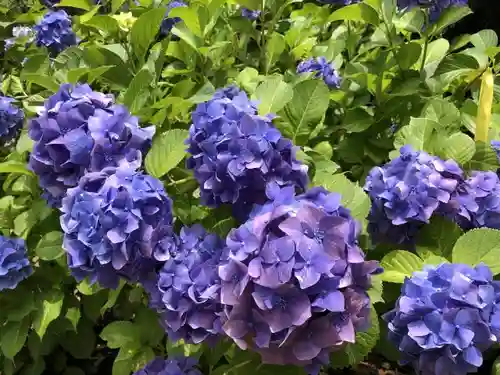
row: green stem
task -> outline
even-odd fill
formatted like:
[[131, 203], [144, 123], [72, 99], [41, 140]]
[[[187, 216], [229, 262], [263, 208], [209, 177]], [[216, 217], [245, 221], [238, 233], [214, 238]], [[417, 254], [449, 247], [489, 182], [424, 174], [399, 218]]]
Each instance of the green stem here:
[[170, 187], [175, 186], [186, 183], [192, 181], [194, 181], [194, 178], [191, 176], [184, 178], [179, 180], [173, 181], [165, 185], [165, 186]]
[[422, 76], [425, 66], [425, 62], [427, 57], [429, 41], [429, 36], [427, 31], [429, 26], [428, 18], [429, 16], [427, 11], [425, 11], [425, 36], [424, 47], [421, 65], [420, 70], [420, 75]]

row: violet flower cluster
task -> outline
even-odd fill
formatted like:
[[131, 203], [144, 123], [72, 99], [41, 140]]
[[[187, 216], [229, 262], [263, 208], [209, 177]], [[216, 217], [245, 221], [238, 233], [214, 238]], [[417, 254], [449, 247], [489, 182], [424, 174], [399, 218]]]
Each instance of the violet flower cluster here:
[[16, 138], [22, 128], [24, 119], [24, 112], [20, 108], [13, 104], [14, 100], [13, 98], [0, 96], [0, 146], [4, 146], [8, 144]]
[[261, 11], [259, 10], [252, 10], [244, 7], [242, 8], [241, 9], [241, 15], [246, 18], [252, 21], [258, 19], [261, 13]]
[[150, 295], [150, 306], [158, 311], [160, 315], [160, 322], [165, 329], [170, 339], [176, 341], [182, 339], [186, 342], [198, 344], [206, 340], [213, 342], [222, 332], [222, 326], [221, 322], [222, 308], [219, 295], [220, 291], [220, 280], [217, 274], [217, 268], [220, 262], [224, 242], [216, 235], [207, 233], [201, 225], [197, 224], [190, 227], [182, 227], [178, 241], [178, 248], [172, 247], [170, 257], [163, 265], [152, 282], [144, 283], [146, 289]]
[[172, 9], [180, 7], [184, 7], [187, 6], [183, 1], [171, 0], [167, 6], [167, 11], [166, 9], [165, 17], [162, 22], [160, 26], [160, 36], [164, 37], [168, 36], [175, 24], [181, 21], [181, 18], [177, 17], [169, 17], [169, 14]]
[[120, 275], [131, 281], [139, 281], [153, 271], [158, 258], [162, 259], [164, 255], [162, 246], [158, 246], [158, 239], [169, 233], [172, 222], [172, 203], [164, 190], [163, 184], [159, 180], [136, 171], [132, 168], [126, 166], [119, 168], [106, 168], [98, 172], [91, 172], [84, 175], [75, 188], [68, 189], [67, 195], [62, 202], [60, 223], [64, 233], [63, 247], [67, 254], [68, 265], [74, 277], [79, 281], [88, 276], [93, 284], [96, 280], [104, 287], [116, 288]]
[[18, 238], [8, 238], [0, 235], [0, 291], [7, 289], [15, 289], [20, 282], [32, 274], [33, 271], [27, 255], [24, 239]]
[[371, 284], [370, 276], [381, 271], [376, 261], [365, 261], [363, 252], [356, 243], [360, 225], [350, 216], [349, 211], [340, 205], [340, 196], [318, 187], [304, 195], [296, 196], [291, 187], [280, 189], [276, 184], [267, 189], [271, 201], [254, 209], [249, 220], [238, 228], [231, 231], [227, 239], [227, 260], [218, 268], [221, 281], [221, 302], [225, 306], [224, 331], [242, 349], [251, 348], [261, 354], [263, 362], [274, 364], [287, 364], [304, 366], [314, 374], [321, 364], [328, 363], [329, 353], [355, 341], [355, 333], [369, 327], [370, 300], [366, 292]]
[[196, 366], [198, 361], [194, 358], [188, 357], [172, 357], [166, 359], [156, 358], [148, 363], [145, 367], [134, 373], [133, 375], [203, 375]]
[[44, 106], [30, 122], [29, 135], [35, 142], [29, 163], [30, 167], [39, 177], [39, 181], [45, 196], [51, 205], [58, 207], [68, 188], [76, 186], [80, 178], [87, 172], [99, 171], [104, 168], [128, 165], [136, 168], [141, 165], [142, 153], [149, 149], [155, 131], [154, 127], [140, 128], [136, 117], [132, 116], [124, 106], [114, 104], [113, 96], [94, 91], [86, 84], [73, 86], [69, 84], [63, 84], [57, 93], [48, 98]]
[[323, 79], [329, 88], [339, 88], [341, 84], [342, 80], [338, 72], [335, 68], [334, 64], [327, 61], [325, 57], [320, 57], [316, 58], [311, 58], [307, 60], [301, 62], [297, 67], [297, 74], [310, 73], [314, 73], [314, 77]]
[[372, 204], [368, 219], [368, 230], [374, 242], [386, 242], [411, 245], [417, 232], [422, 225], [429, 222], [432, 215], [437, 212], [449, 210], [448, 204], [458, 185], [462, 180], [463, 173], [457, 163], [451, 160], [444, 161], [420, 151], [415, 151], [409, 146], [405, 146], [400, 149], [400, 156], [383, 166], [373, 168], [367, 177], [364, 188], [370, 197]]
[[446, 9], [455, 6], [455, 7], [468, 6], [468, 0], [397, 0], [397, 4], [400, 9], [410, 9], [416, 7], [420, 7], [429, 10], [429, 19], [431, 23], [437, 21], [442, 12]]
[[493, 280], [492, 273], [486, 265], [479, 265], [474, 268], [460, 264], [444, 264], [437, 266], [425, 266], [423, 271], [414, 272], [413, 276], [405, 280], [402, 289], [402, 294], [397, 301], [395, 309], [383, 316], [388, 323], [389, 338], [398, 348], [402, 355], [402, 363], [412, 363], [419, 375], [464, 375], [470, 372], [476, 372], [483, 362], [482, 353], [500, 338], [499, 323], [500, 312], [498, 303], [500, 299], [500, 283]]
[[217, 91], [211, 100], [200, 104], [192, 114], [193, 123], [189, 129], [188, 151], [191, 155], [187, 161], [188, 168], [194, 170], [194, 175], [200, 185], [200, 196], [202, 204], [213, 207], [226, 203], [233, 204], [236, 209], [236, 216], [244, 218], [254, 203], [262, 204], [267, 199], [265, 193], [266, 187], [271, 181], [281, 186], [294, 186], [303, 191], [308, 184], [307, 167], [296, 159], [296, 148], [289, 139], [284, 138], [272, 123], [272, 115], [263, 116], [257, 115], [257, 104], [249, 100], [246, 94], [233, 86]]
[[64, 10], [59, 10], [57, 11], [48, 11], [40, 22], [33, 27], [36, 34], [36, 44], [38, 47], [45, 46], [54, 57], [65, 49], [78, 43], [76, 35], [73, 31], [71, 19]]

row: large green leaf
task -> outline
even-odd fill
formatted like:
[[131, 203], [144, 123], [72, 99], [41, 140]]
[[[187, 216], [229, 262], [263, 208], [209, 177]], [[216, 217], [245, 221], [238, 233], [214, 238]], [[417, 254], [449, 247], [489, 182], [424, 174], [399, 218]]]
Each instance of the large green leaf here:
[[454, 160], [460, 164], [464, 164], [470, 161], [473, 157], [475, 153], [476, 149], [474, 140], [466, 134], [461, 132], [458, 132], [451, 135], [448, 139], [444, 146], [443, 152], [443, 156], [448, 159], [448, 158]]
[[133, 346], [140, 347], [140, 337], [141, 335], [138, 327], [131, 322], [127, 321], [114, 321], [106, 326], [101, 332], [100, 337], [107, 342], [107, 346], [112, 349], [125, 347], [128, 346]]
[[330, 15], [329, 20], [330, 22], [335, 21], [359, 21], [377, 26], [380, 22], [377, 12], [371, 7], [363, 3], [358, 3], [345, 6], [341, 7]]
[[173, 18], [178, 17], [182, 19], [186, 25], [189, 30], [195, 35], [202, 38], [202, 32], [200, 26], [200, 21], [196, 10], [190, 7], [178, 7], [170, 10], [169, 14], [169, 18]]
[[276, 113], [282, 109], [286, 104], [292, 100], [293, 96], [293, 90], [291, 86], [283, 81], [282, 77], [278, 75], [267, 77], [257, 88], [253, 97], [259, 101], [259, 114], [264, 115], [271, 113]]
[[491, 47], [496, 47], [498, 43], [498, 37], [494, 30], [487, 29], [486, 30], [482, 30], [470, 36], [470, 42], [477, 48], [484, 51]]
[[428, 225], [423, 226], [418, 235], [416, 249], [419, 256], [423, 259], [427, 258], [431, 255], [439, 256], [451, 260], [452, 250], [458, 238], [461, 236], [463, 232], [457, 224], [446, 218], [439, 216], [433, 217]]
[[141, 15], [134, 24], [130, 32], [130, 39], [134, 52], [139, 59], [143, 60], [146, 53], [150, 45], [154, 40], [159, 30], [162, 21], [165, 15], [165, 8], [161, 7], [159, 8], [153, 9], [146, 12]]
[[186, 130], [180, 129], [172, 129], [162, 134], [154, 139], [152, 148], [147, 154], [145, 162], [146, 170], [153, 176], [159, 178], [161, 177], [174, 168], [182, 161], [186, 154], [186, 148], [185, 141], [190, 133]]
[[69, 7], [81, 9], [88, 11], [92, 8], [87, 0], [61, 0], [61, 2], [53, 6], [58, 7]]
[[153, 81], [154, 77], [153, 73], [147, 69], [141, 69], [135, 76], [133, 79], [124, 95], [124, 104], [129, 108], [132, 113], [135, 113], [139, 111], [145, 103], [149, 95], [150, 90], [148, 89]]
[[42, 340], [45, 334], [50, 323], [59, 317], [62, 308], [64, 296], [62, 292], [55, 290], [45, 296], [45, 298], [42, 302], [40, 308], [38, 309], [33, 323], [35, 331]]
[[445, 9], [441, 14], [437, 22], [433, 26], [431, 30], [431, 35], [437, 35], [443, 31], [446, 27], [450, 26], [459, 21], [463, 18], [472, 13], [471, 9], [466, 6], [452, 6]]
[[461, 236], [457, 241], [452, 252], [452, 259], [454, 263], [462, 263], [474, 266], [484, 262], [488, 266], [489, 266], [494, 275], [499, 274], [500, 272], [500, 231], [498, 230], [486, 228], [481, 228], [477, 229], [474, 229]]
[[64, 254], [64, 251], [62, 247], [62, 233], [59, 231], [54, 231], [46, 234], [42, 237], [38, 244], [36, 248], [36, 253], [41, 259], [46, 260], [53, 260], [58, 258]]
[[416, 255], [408, 251], [400, 250], [395, 250], [385, 255], [380, 264], [384, 271], [381, 275], [381, 279], [386, 282], [403, 283], [406, 277], [410, 277], [416, 271], [420, 270], [424, 263], [422, 259]]
[[15, 161], [5, 161], [7, 162], [0, 163], [0, 173], [20, 173], [28, 175], [33, 175], [33, 174], [28, 168], [27, 170], [27, 165], [24, 163], [19, 162]]
[[28, 332], [30, 326], [30, 322], [28, 318], [26, 318], [20, 321], [9, 322], [1, 328], [0, 333], [0, 344], [3, 354], [8, 358], [13, 359], [16, 354], [21, 350], [27, 338]]
[[396, 134], [394, 142], [395, 149], [398, 149], [405, 145], [412, 145], [416, 150], [420, 150], [429, 152], [433, 152], [433, 139], [439, 126], [439, 123], [429, 118], [418, 118], [412, 117], [410, 121], [409, 125], [402, 127]]
[[475, 147], [475, 153], [471, 160], [465, 165], [465, 168], [471, 170], [496, 171], [500, 166], [497, 155], [490, 145], [482, 142], [476, 142]]

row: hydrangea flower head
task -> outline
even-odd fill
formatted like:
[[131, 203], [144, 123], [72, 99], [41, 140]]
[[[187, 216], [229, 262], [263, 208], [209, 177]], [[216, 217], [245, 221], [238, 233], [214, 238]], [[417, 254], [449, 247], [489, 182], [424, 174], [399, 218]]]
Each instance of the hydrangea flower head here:
[[442, 12], [446, 9], [453, 6], [457, 7], [466, 6], [468, 5], [468, 0], [397, 0], [398, 7], [401, 9], [410, 9], [416, 7], [420, 7], [429, 9], [429, 18], [431, 22], [437, 21]]
[[377, 262], [365, 261], [363, 252], [356, 243], [360, 225], [350, 216], [349, 211], [340, 205], [340, 196], [319, 188], [308, 194], [296, 196], [290, 187], [280, 189], [276, 186], [268, 190], [270, 202], [254, 209], [249, 220], [238, 228], [231, 231], [226, 242], [228, 260], [223, 262], [218, 269], [221, 280], [221, 303], [226, 304], [224, 330], [243, 350], [249, 347], [260, 353], [264, 363], [307, 366], [311, 371], [327, 361], [330, 351], [338, 350], [347, 342], [354, 342], [356, 332], [369, 326], [370, 301], [366, 291], [371, 285], [370, 275], [380, 271]]
[[136, 282], [155, 265], [155, 260], [164, 256], [162, 246], [158, 246], [162, 239], [171, 233], [168, 229], [172, 223], [172, 204], [160, 181], [148, 175], [143, 174], [129, 167], [120, 168], [106, 168], [99, 172], [92, 172], [83, 176], [75, 188], [68, 189], [67, 195], [62, 202], [61, 226], [64, 232], [63, 247], [67, 254], [68, 265], [74, 277], [79, 281], [88, 276], [91, 282], [97, 281], [105, 287], [116, 287], [119, 275]]
[[160, 28], [160, 35], [164, 37], [168, 36], [168, 35], [176, 23], [180, 22], [182, 18], [176, 17], [172, 17], [174, 18], [169, 17], [169, 14], [172, 9], [180, 7], [184, 7], [188, 6], [182, 1], [174, 0], [171, 0], [167, 6], [167, 11], [166, 9], [165, 17], [162, 22]]
[[20, 131], [23, 125], [24, 117], [24, 112], [14, 104], [12, 104], [14, 100], [13, 98], [0, 96], [0, 146], [3, 146], [9, 143], [16, 138]]
[[168, 359], [156, 358], [150, 362], [142, 369], [134, 373], [133, 375], [202, 375], [202, 373], [196, 368], [197, 360], [193, 358], [189, 357], [173, 357]]
[[476, 372], [483, 361], [481, 353], [497, 340], [490, 327], [495, 310], [495, 301], [499, 299], [500, 285], [498, 281], [494, 281], [490, 269], [484, 265], [473, 267], [461, 264], [442, 264], [438, 266], [425, 266], [422, 271], [415, 272], [411, 278], [407, 278], [403, 285], [401, 294], [394, 309], [383, 316], [388, 323], [389, 338], [398, 348], [402, 355], [402, 363], [412, 363], [418, 373], [424, 375], [464, 375], [470, 372]]
[[132, 116], [124, 106], [113, 104], [113, 96], [95, 92], [86, 84], [73, 86], [68, 83], [60, 87], [59, 91], [48, 99], [36, 118], [30, 120], [29, 135], [35, 142], [29, 163], [32, 170], [39, 176], [40, 186], [44, 189], [47, 200], [54, 206], [58, 206], [67, 189], [76, 186], [80, 178], [88, 171], [98, 171], [106, 167], [115, 167], [126, 165], [137, 167], [141, 164], [142, 152], [149, 150], [154, 132], [154, 127], [140, 128], [136, 117]]
[[33, 29], [29, 27], [25, 26], [14, 26], [12, 32], [12, 38], [9, 38], [5, 40], [5, 48], [6, 50], [13, 46], [19, 39], [25, 39], [28, 43], [32, 41], [33, 37], [32, 35], [33, 33]]
[[193, 123], [190, 128], [190, 134], [187, 141], [188, 151], [192, 155], [187, 162], [188, 168], [193, 169], [195, 177], [199, 183], [202, 204], [213, 207], [226, 203], [235, 205], [240, 212], [246, 211], [255, 203], [263, 203], [266, 199], [265, 191], [268, 184], [274, 182], [281, 186], [294, 186], [303, 190], [308, 183], [307, 166], [296, 160], [296, 147], [273, 126], [270, 116], [258, 116], [256, 102], [249, 100], [246, 94], [233, 86], [217, 91], [211, 100], [200, 104], [192, 114]]
[[297, 74], [308, 73], [314, 73], [314, 77], [318, 78], [322, 78], [329, 88], [339, 88], [341, 84], [341, 78], [338, 72], [335, 68], [333, 64], [328, 62], [325, 57], [320, 57], [316, 58], [311, 58], [307, 60], [301, 62], [297, 67]]
[[48, 11], [40, 22], [33, 27], [36, 33], [36, 44], [38, 47], [45, 46], [52, 55], [57, 55], [65, 49], [78, 43], [77, 38], [75, 33], [73, 32], [71, 19], [64, 10], [59, 10], [57, 11]]
[[261, 13], [261, 11], [259, 10], [251, 10], [247, 8], [243, 7], [242, 9], [241, 7], [241, 12], [242, 16], [252, 21], [258, 19]]
[[443, 161], [424, 152], [415, 151], [409, 146], [405, 146], [400, 149], [400, 156], [380, 167], [373, 168], [367, 177], [364, 188], [372, 200], [372, 207], [368, 218], [369, 222], [369, 231], [376, 242], [385, 241], [400, 243], [411, 243], [413, 235], [423, 223], [428, 223], [431, 216], [449, 202], [452, 194], [462, 179], [462, 171], [456, 162], [451, 160]]
[[7, 289], [15, 289], [20, 282], [32, 274], [33, 270], [28, 259], [24, 240], [20, 238], [8, 238], [0, 235], [0, 291]]
[[146, 289], [150, 294], [150, 305], [160, 313], [160, 320], [171, 340], [175, 341], [183, 339], [187, 342], [197, 344], [205, 340], [213, 340], [222, 332], [221, 321], [222, 308], [219, 295], [220, 289], [220, 280], [217, 273], [217, 267], [221, 258], [223, 246], [223, 242], [217, 235], [207, 233], [201, 225], [197, 224], [191, 227], [183, 227], [180, 234], [178, 247], [166, 261], [159, 272], [155, 283], [147, 285]]

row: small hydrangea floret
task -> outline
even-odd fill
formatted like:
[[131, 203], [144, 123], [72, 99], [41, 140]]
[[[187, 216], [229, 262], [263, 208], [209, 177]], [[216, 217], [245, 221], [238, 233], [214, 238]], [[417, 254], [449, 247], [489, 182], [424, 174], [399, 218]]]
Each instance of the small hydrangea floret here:
[[0, 291], [7, 289], [15, 289], [20, 282], [30, 276], [33, 271], [29, 260], [27, 256], [26, 248], [24, 240], [20, 238], [11, 238], [0, 236]]
[[45, 46], [52, 55], [57, 55], [65, 49], [78, 43], [77, 37], [72, 28], [72, 24], [71, 19], [64, 10], [60, 10], [56, 11], [48, 11], [39, 23], [34, 26], [34, 30], [36, 34], [36, 44], [38, 47]]
[[156, 261], [163, 258], [163, 246], [157, 246], [162, 239], [171, 235], [170, 227], [172, 223], [172, 203], [159, 180], [128, 167], [106, 168], [99, 172], [91, 172], [81, 178], [77, 187], [68, 189], [67, 195], [62, 202], [61, 226], [64, 232], [63, 247], [67, 254], [68, 265], [74, 277], [79, 281], [88, 276], [91, 282], [98, 281], [103, 287], [116, 287], [120, 275], [131, 281], [139, 281], [154, 269]]
[[417, 7], [428, 9], [430, 22], [432, 23], [436, 22], [439, 18], [442, 12], [451, 7], [462, 7], [468, 5], [468, 0], [397, 0], [397, 4], [399, 9], [404, 10], [411, 9]]
[[172, 29], [175, 25], [176, 24], [181, 21], [181, 17], [169, 17], [169, 14], [172, 9], [180, 7], [184, 7], [188, 6], [182, 1], [175, 0], [171, 0], [167, 6], [167, 11], [166, 9], [165, 17], [162, 22], [160, 26], [160, 34], [163, 38], [164, 37], [168, 36]]
[[486, 265], [479, 265], [473, 268], [467, 265], [446, 263], [438, 266], [424, 266], [424, 270], [413, 273], [412, 277], [406, 279], [402, 288], [401, 295], [397, 301], [395, 309], [385, 314], [384, 318], [388, 323], [390, 341], [394, 343], [401, 353], [403, 364], [411, 363], [419, 375], [465, 375], [471, 372], [476, 372], [483, 362], [482, 353], [499, 339], [498, 332], [494, 327], [500, 326], [495, 320], [499, 311], [496, 305], [500, 295], [500, 283], [493, 280], [492, 272]]
[[196, 366], [198, 361], [194, 358], [188, 357], [179, 357], [171, 357], [167, 359], [160, 358], [156, 358], [151, 361], [143, 368], [134, 373], [133, 375], [203, 375], [200, 371]]
[[323, 80], [329, 88], [339, 88], [341, 84], [342, 80], [338, 72], [333, 64], [328, 62], [325, 57], [320, 57], [316, 58], [311, 58], [307, 60], [301, 62], [297, 67], [297, 74], [310, 73], [314, 73], [314, 77], [323, 79]]
[[22, 128], [24, 119], [24, 112], [20, 108], [13, 104], [14, 100], [13, 98], [0, 96], [0, 146], [4, 146], [10, 144], [10, 142], [17, 138], [19, 133]]
[[252, 10], [244, 7], [242, 8], [241, 9], [241, 15], [245, 18], [249, 19], [249, 20], [253, 21], [259, 18], [261, 11], [259, 10]]

